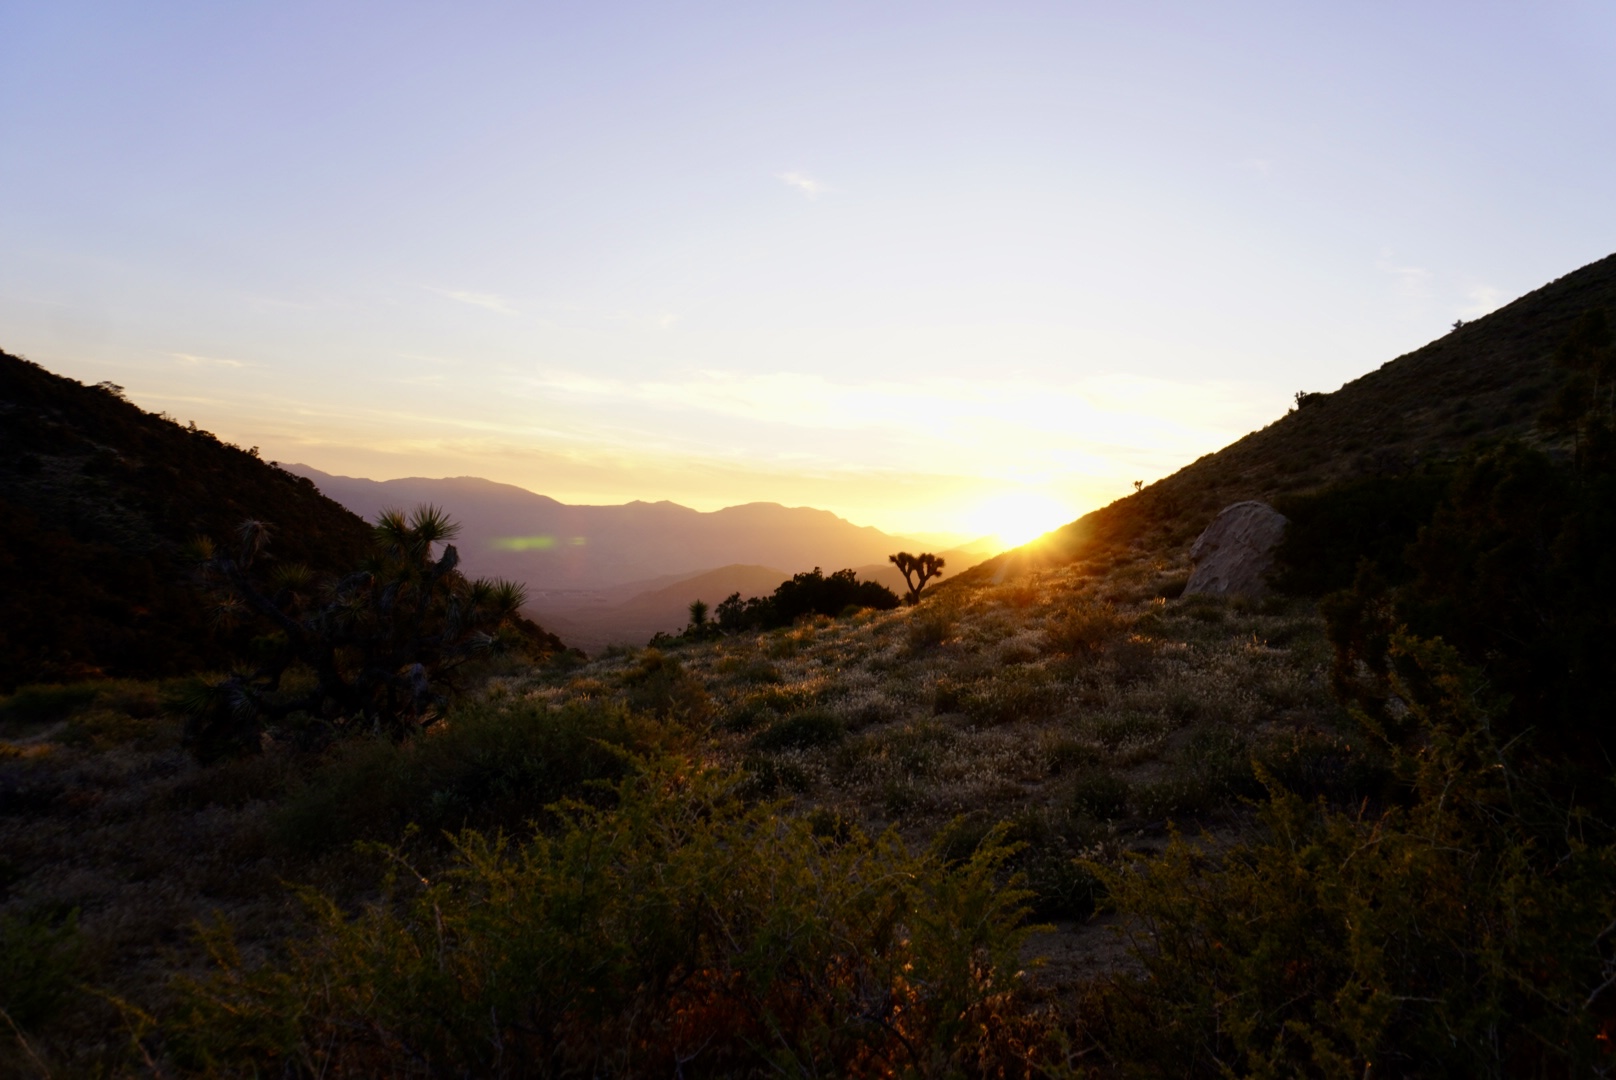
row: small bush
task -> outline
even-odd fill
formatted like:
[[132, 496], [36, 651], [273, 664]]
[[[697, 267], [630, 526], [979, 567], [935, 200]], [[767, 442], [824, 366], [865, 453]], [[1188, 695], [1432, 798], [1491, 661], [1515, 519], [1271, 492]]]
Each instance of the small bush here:
[[632, 708], [649, 713], [661, 719], [675, 719], [685, 723], [700, 724], [710, 719], [713, 713], [713, 704], [703, 684], [685, 671], [680, 661], [655, 648], [648, 648], [640, 656], [638, 664], [624, 676], [623, 683], [628, 688], [627, 699]]
[[1132, 787], [1126, 779], [1113, 771], [1095, 767], [1079, 774], [1071, 786], [1071, 806], [1077, 814], [1100, 820], [1115, 820], [1123, 817], [1127, 811]]
[[592, 700], [554, 708], [527, 702], [467, 705], [408, 745], [374, 741], [342, 743], [276, 813], [274, 826], [281, 841], [295, 850], [310, 852], [359, 839], [393, 840], [411, 823], [423, 826], [430, 836], [471, 825], [514, 828], [542, 814], [546, 806], [562, 798], [587, 796], [594, 780], [614, 780], [624, 774], [624, 753], [668, 744], [672, 734], [610, 701]]
[[97, 699], [101, 686], [90, 681], [65, 685], [33, 685], [23, 687], [0, 703], [0, 723], [15, 723], [28, 724], [49, 723], [64, 719], [88, 707]]
[[922, 651], [937, 647], [944, 643], [954, 631], [955, 621], [952, 612], [934, 603], [916, 610], [908, 622], [908, 642], [912, 650]]
[[1065, 704], [1067, 689], [1041, 672], [1014, 672], [973, 685], [962, 701], [963, 712], [975, 723], [982, 726], [997, 726], [1027, 720], [1043, 719], [1059, 711]]
[[1126, 632], [1127, 622], [1113, 604], [1085, 599], [1068, 604], [1050, 619], [1047, 632], [1051, 648], [1059, 654], [1083, 657], [1097, 654]]
[[840, 717], [825, 709], [809, 708], [776, 721], [753, 738], [752, 744], [755, 749], [766, 751], [778, 751], [792, 749], [810, 749], [838, 744], [846, 735], [846, 725]]
[[77, 919], [78, 913], [75, 909], [65, 913], [38, 911], [23, 915], [0, 916], [0, 1006], [16, 1025], [28, 1027], [48, 1019], [66, 1003], [73, 990], [73, 973], [82, 947]]
[[963, 711], [967, 697], [967, 686], [958, 680], [944, 676], [937, 680], [932, 688], [932, 710], [935, 715]]

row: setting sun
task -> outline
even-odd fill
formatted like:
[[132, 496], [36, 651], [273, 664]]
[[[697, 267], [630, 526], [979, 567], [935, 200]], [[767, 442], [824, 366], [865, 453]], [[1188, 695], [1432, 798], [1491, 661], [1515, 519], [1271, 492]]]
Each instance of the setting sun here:
[[973, 530], [982, 535], [992, 535], [1005, 548], [1017, 547], [1073, 520], [1078, 515], [1069, 505], [1054, 497], [1039, 491], [1024, 490], [1007, 493], [981, 503], [968, 517]]

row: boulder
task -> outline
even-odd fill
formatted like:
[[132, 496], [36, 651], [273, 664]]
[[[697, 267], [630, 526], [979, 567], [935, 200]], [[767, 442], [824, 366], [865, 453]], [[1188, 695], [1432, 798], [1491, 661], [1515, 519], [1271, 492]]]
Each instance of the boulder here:
[[1289, 520], [1267, 504], [1259, 501], [1241, 501], [1224, 508], [1196, 540], [1190, 554], [1195, 567], [1183, 595], [1259, 595], [1266, 591], [1265, 575], [1274, 562], [1274, 552], [1284, 535]]

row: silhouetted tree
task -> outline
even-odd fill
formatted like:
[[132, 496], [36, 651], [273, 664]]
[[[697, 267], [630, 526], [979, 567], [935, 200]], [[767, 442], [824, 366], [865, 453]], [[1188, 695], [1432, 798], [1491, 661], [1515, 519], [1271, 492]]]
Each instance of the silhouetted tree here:
[[911, 604], [917, 603], [927, 581], [941, 574], [945, 564], [944, 560], [931, 553], [923, 553], [917, 556], [906, 552], [900, 552], [889, 556], [889, 561], [902, 572], [909, 590], [909, 600]]
[[717, 625], [724, 634], [789, 626], [799, 617], [813, 615], [839, 616], [851, 608], [872, 608], [878, 610], [890, 610], [898, 606], [900, 598], [891, 590], [876, 582], [858, 580], [854, 569], [843, 569], [826, 576], [817, 566], [813, 571], [799, 573], [780, 584], [771, 596], [751, 598], [743, 601], [739, 593], [733, 593], [716, 607]]

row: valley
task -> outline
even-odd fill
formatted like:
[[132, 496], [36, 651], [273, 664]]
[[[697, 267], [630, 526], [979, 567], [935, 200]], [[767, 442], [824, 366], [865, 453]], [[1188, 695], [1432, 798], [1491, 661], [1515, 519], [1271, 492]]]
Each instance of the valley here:
[[[667, 503], [579, 508], [478, 479], [367, 482], [279, 466], [11, 358], [2, 495], [32, 517], [1, 563], [13, 599], [40, 569], [71, 582], [78, 548], [131, 558], [80, 622], [56, 621], [50, 664], [18, 654], [0, 711], [0, 1001], [15, 1037], [0, 1060], [15, 1075], [717, 1075], [984, 1076], [1269, 1075], [1564, 1074], [1610, 1071], [1616, 870], [1609, 677], [1616, 447], [1606, 398], [1566, 391], [1616, 354], [1602, 309], [1616, 310], [1616, 257], [1593, 264], [1294, 410], [1221, 451], [1019, 549], [957, 552], [916, 604], [803, 617], [774, 630], [681, 629], [691, 601], [764, 594], [814, 564], [872, 577], [903, 541], [817, 511], [756, 504], [705, 514]], [[396, 639], [401, 594], [451, 628], [488, 592], [479, 575], [519, 578], [544, 630], [491, 633], [468, 664], [381, 674], [412, 693], [345, 710], [308, 692], [331, 674], [284, 660], [291, 645], [331, 633], [339, 660]], [[1293, 520], [1267, 587], [1247, 595], [1186, 594], [1192, 542], [1231, 501], [1270, 500]], [[287, 572], [258, 531], [224, 528], [164, 490], [178, 454], [234, 477], [232, 512], [273, 496], [308, 571]], [[164, 633], [201, 642], [191, 664], [147, 670], [95, 630], [142, 603], [127, 581], [180, 596]], [[415, 502], [447, 507], [465, 539], [384, 526], [358, 574], [359, 512]], [[228, 753], [198, 749], [205, 725], [235, 725]], [[214, 592], [180, 593], [197, 565], [213, 569]], [[217, 531], [203, 562], [181, 520]]]

